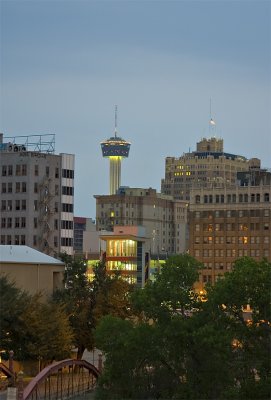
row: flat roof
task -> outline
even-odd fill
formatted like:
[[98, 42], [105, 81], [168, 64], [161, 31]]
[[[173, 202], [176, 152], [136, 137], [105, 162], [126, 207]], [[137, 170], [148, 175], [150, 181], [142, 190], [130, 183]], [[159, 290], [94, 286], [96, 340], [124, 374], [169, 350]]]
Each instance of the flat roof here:
[[143, 242], [147, 240], [149, 238], [143, 237], [135, 236], [127, 234], [113, 234], [111, 235], [100, 235], [100, 239], [105, 241], [108, 240], [128, 240], [141, 241]]
[[21, 245], [0, 245], [0, 263], [18, 263], [41, 264], [46, 264], [65, 265], [65, 263], [57, 259], [47, 255], [41, 252], [27, 246]]

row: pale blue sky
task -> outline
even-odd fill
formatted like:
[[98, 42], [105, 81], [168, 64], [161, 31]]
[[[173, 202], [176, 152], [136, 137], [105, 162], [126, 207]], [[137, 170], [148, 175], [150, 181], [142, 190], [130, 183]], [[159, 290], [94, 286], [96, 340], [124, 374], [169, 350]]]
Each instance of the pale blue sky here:
[[195, 149], [197, 141], [209, 135], [209, 101], [211, 96], [213, 116], [217, 123], [216, 135], [224, 139], [224, 151], [262, 159], [262, 167], [271, 168], [271, 1], [222, 1], [76, 1], [5, 1], [1, 0], [1, 117], [0, 130], [5, 136], [56, 133], [56, 151], [76, 154], [75, 195], [75, 215], [95, 218], [95, 205], [94, 194], [109, 194], [109, 163], [101, 157], [100, 142], [114, 134], [114, 105], [118, 105], [118, 134], [131, 142], [130, 157], [122, 163], [122, 184], [133, 187], [152, 187], [160, 191], [161, 180], [164, 176], [165, 156], [179, 157], [184, 152]]

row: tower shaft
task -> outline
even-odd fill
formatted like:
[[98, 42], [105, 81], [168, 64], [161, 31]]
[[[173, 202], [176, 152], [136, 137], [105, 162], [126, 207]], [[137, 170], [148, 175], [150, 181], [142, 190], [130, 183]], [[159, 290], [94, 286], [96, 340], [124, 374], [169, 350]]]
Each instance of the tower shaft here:
[[110, 195], [114, 195], [120, 186], [121, 178], [121, 161], [122, 157], [114, 156], [116, 157], [109, 157], [110, 165]]

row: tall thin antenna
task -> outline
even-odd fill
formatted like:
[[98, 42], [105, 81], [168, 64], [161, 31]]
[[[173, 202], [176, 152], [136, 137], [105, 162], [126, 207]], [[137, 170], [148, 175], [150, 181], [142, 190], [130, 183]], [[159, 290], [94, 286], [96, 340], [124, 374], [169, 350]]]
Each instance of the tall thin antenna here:
[[210, 99], [210, 112], [209, 127], [209, 134], [213, 133], [214, 137], [215, 135], [215, 128], [216, 124], [213, 118], [212, 117], [212, 111], [211, 96]]
[[117, 105], [115, 105], [115, 138], [117, 135], [117, 113], [118, 109], [117, 111]]

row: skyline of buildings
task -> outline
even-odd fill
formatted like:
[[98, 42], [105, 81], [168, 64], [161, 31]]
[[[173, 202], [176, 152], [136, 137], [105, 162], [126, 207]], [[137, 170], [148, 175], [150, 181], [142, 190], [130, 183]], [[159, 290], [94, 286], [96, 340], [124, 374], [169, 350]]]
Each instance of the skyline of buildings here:
[[[96, 203], [96, 219], [74, 215], [74, 180], [76, 176], [74, 167], [76, 155], [54, 154], [54, 138], [50, 143], [42, 140], [41, 135], [34, 148], [29, 136], [23, 144], [6, 141], [1, 134], [1, 244], [27, 245], [54, 256], [62, 252], [81, 255], [87, 259], [92, 260], [101, 257], [101, 243], [103, 235], [108, 235], [119, 227], [144, 227], [144, 252], [153, 260], [164, 259], [173, 254], [188, 252], [204, 264], [200, 283], [213, 282], [221, 275], [232, 268], [234, 260], [239, 257], [248, 256], [258, 259], [265, 257], [270, 260], [271, 226], [271, 185], [270, 172], [261, 168], [261, 161], [257, 158], [248, 159], [244, 156], [224, 152], [222, 139], [214, 137], [204, 138], [197, 142], [196, 151], [185, 153], [180, 158], [166, 157], [165, 162], [165, 178], [161, 178], [161, 194], [152, 188], [133, 188], [120, 185], [120, 179], [114, 181], [115, 192], [107, 195], [95, 195]], [[116, 267], [122, 271], [126, 270], [126, 264], [120, 260]], [[108, 155], [120, 150], [110, 143]], [[114, 153], [113, 158], [122, 158]]]

